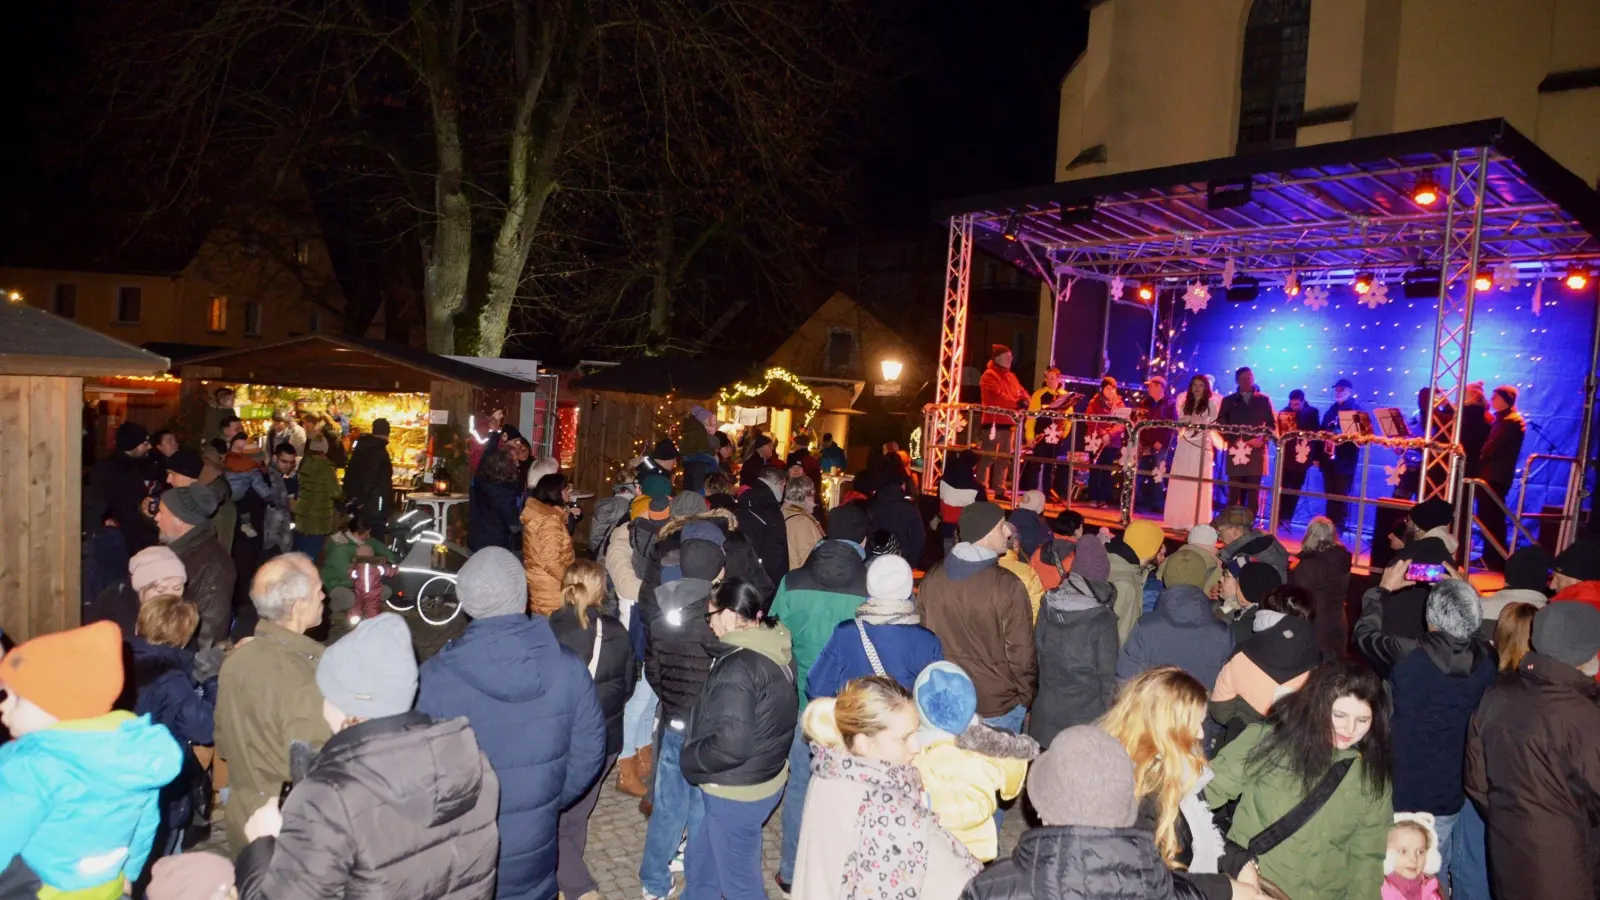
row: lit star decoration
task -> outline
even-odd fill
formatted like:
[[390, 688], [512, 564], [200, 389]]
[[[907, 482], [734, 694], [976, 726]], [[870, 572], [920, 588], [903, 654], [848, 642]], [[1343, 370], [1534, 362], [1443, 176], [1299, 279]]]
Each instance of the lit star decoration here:
[[1229, 451], [1230, 459], [1234, 465], [1243, 466], [1249, 464], [1253, 454], [1253, 447], [1242, 440], [1235, 443]]
[[1296, 463], [1302, 465], [1308, 465], [1311, 452], [1311, 446], [1302, 440], [1298, 445], [1295, 454]]
[[1519, 283], [1520, 275], [1516, 265], [1508, 260], [1495, 267], [1492, 272], [1493, 287], [1502, 291], [1510, 291]]
[[1113, 301], [1122, 299], [1124, 291], [1125, 284], [1122, 276], [1115, 276], [1111, 281], [1109, 287], [1110, 296]]
[[1059, 444], [1062, 439], [1063, 435], [1058, 422], [1053, 421], [1044, 431], [1040, 438], [1041, 442], [1052, 444]]
[[763, 374], [763, 382], [757, 386], [736, 383], [720, 392], [719, 399], [722, 404], [733, 405], [741, 398], [758, 396], [768, 390], [773, 381], [781, 381], [790, 387], [794, 392], [807, 401], [809, 407], [801, 423], [802, 428], [808, 427], [811, 421], [820, 409], [822, 404], [822, 397], [801, 381], [798, 377], [781, 367], [770, 367]]
[[1386, 483], [1390, 486], [1399, 486], [1402, 476], [1407, 472], [1407, 467], [1402, 459], [1392, 466], [1385, 465], [1384, 470], [1386, 474]]
[[1199, 282], [1190, 282], [1183, 297], [1186, 310], [1192, 313], [1201, 311], [1207, 308], [1210, 298], [1210, 293], [1207, 287]]
[[1327, 307], [1329, 292], [1325, 286], [1315, 285], [1306, 289], [1303, 293], [1303, 301], [1305, 306], [1312, 310], [1321, 310]]
[[947, 430], [945, 439], [945, 443], [955, 443], [961, 436], [967, 427], [967, 419], [962, 415], [958, 414], [947, 424]]
[[1359, 297], [1357, 302], [1371, 310], [1375, 310], [1378, 306], [1388, 303], [1387, 290], [1386, 284], [1380, 281], [1375, 281], [1370, 289], [1366, 294]]

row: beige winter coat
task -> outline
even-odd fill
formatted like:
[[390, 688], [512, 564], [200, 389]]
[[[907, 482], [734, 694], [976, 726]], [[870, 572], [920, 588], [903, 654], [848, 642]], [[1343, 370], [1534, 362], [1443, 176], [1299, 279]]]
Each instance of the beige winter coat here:
[[790, 570], [801, 568], [816, 544], [824, 538], [823, 529], [813, 516], [795, 504], [787, 503], [782, 506], [787, 539]]

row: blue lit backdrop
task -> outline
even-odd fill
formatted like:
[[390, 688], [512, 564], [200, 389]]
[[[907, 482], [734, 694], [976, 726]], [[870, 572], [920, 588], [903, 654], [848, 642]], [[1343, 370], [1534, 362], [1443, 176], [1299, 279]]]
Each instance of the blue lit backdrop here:
[[[1304, 294], [1289, 299], [1280, 288], [1263, 288], [1255, 303], [1228, 304], [1216, 286], [1207, 310], [1186, 313], [1179, 296], [1173, 346], [1174, 390], [1181, 391], [1192, 373], [1211, 374], [1223, 395], [1232, 391], [1234, 369], [1248, 364], [1277, 409], [1286, 406], [1290, 389], [1304, 389], [1308, 402], [1324, 412], [1332, 402], [1332, 383], [1342, 376], [1351, 379], [1363, 408], [1397, 406], [1408, 418], [1416, 412], [1416, 392], [1427, 385], [1434, 349], [1436, 302], [1405, 299], [1400, 283], [1391, 283], [1388, 303], [1369, 310], [1349, 285], [1329, 286], [1326, 307], [1317, 311], [1304, 306]], [[1573, 455], [1578, 445], [1583, 384], [1589, 359], [1595, 286], [1573, 293], [1551, 278], [1543, 283], [1540, 315], [1532, 314], [1534, 283], [1527, 280], [1508, 291], [1494, 290], [1477, 298], [1468, 381], [1484, 381], [1487, 392], [1502, 384], [1515, 384], [1520, 391], [1519, 406], [1530, 424], [1522, 453]], [[1558, 463], [1541, 463], [1535, 470], [1525, 509], [1537, 512], [1542, 503], [1559, 504], [1568, 469]], [[1390, 496], [1383, 466], [1395, 464], [1396, 453], [1374, 448], [1368, 479], [1368, 496]], [[1321, 511], [1321, 502], [1312, 498], [1302, 502], [1299, 522]], [[1312, 472], [1305, 489], [1321, 490], [1320, 475]], [[1509, 502], [1514, 505], [1522, 479]]]

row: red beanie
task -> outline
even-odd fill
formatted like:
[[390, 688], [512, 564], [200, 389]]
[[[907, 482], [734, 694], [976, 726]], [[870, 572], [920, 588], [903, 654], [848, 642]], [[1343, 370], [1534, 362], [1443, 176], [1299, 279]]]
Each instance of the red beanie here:
[[87, 626], [37, 637], [15, 647], [0, 660], [0, 685], [60, 720], [93, 718], [110, 712], [124, 685], [121, 630], [115, 622], [101, 621]]

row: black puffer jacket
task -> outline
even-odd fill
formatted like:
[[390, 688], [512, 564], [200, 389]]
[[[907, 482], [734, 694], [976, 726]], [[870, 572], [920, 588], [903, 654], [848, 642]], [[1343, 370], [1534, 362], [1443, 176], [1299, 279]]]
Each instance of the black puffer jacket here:
[[392, 464], [388, 452], [388, 438], [366, 433], [357, 439], [346, 467], [343, 485], [345, 496], [360, 505], [362, 519], [379, 529], [385, 528], [390, 510], [392, 490]]
[[756, 786], [775, 779], [785, 768], [798, 717], [795, 682], [796, 674], [788, 630], [781, 624], [771, 627], [753, 627], [729, 633], [714, 649], [716, 655], [701, 695], [689, 715], [681, 766], [685, 779], [693, 785]]
[[329, 740], [286, 802], [280, 836], [251, 841], [235, 863], [240, 900], [340, 897], [352, 900], [471, 900], [494, 897], [499, 835], [496, 823], [500, 784], [465, 718], [438, 721], [415, 711], [352, 725]]
[[736, 513], [740, 531], [750, 543], [768, 576], [775, 585], [790, 569], [786, 527], [781, 504], [765, 483], [758, 483], [739, 497]]
[[881, 485], [866, 506], [874, 528], [890, 531], [900, 542], [900, 554], [913, 567], [920, 567], [924, 552], [928, 528], [915, 500], [908, 498], [898, 482]]
[[1011, 858], [997, 863], [973, 879], [961, 895], [961, 900], [1204, 900], [1204, 895], [1183, 876], [1168, 871], [1149, 832], [1134, 828], [1102, 828], [1067, 826], [1034, 828], [1023, 833]]
[[659, 713], [663, 724], [681, 733], [690, 708], [700, 696], [711, 665], [711, 648], [718, 643], [704, 617], [712, 587], [710, 582], [702, 579], [681, 579], [658, 587], [644, 586], [637, 610], [643, 617], [646, 630], [645, 677], [660, 699]]
[[1115, 588], [1110, 583], [1089, 581], [1072, 573], [1059, 587], [1046, 594], [1034, 629], [1039, 671], [1037, 695], [1031, 710], [1028, 732], [1044, 749], [1063, 730], [1074, 725], [1091, 724], [1111, 708], [1116, 689], [1115, 669], [1119, 650], [1116, 616], [1113, 607]]
[[606, 721], [606, 756], [619, 754], [622, 750], [624, 709], [635, 686], [637, 677], [636, 662], [627, 629], [616, 617], [590, 614], [587, 628], [581, 626], [575, 613], [570, 608], [564, 607], [549, 615], [549, 623], [559, 643], [574, 654], [587, 666], [594, 654], [597, 629], [601, 629], [599, 656], [594, 665], [594, 678], [597, 700]]

